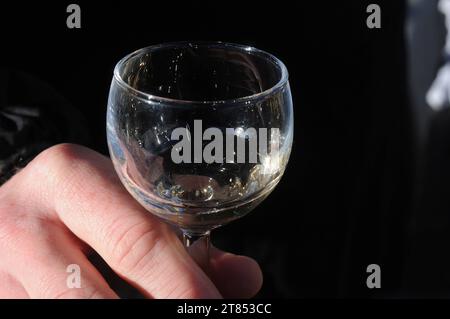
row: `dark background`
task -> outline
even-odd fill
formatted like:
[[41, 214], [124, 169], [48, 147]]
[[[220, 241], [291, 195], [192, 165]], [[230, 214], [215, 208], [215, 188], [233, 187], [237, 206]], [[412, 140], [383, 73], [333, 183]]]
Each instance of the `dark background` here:
[[[0, 6], [0, 67], [12, 70], [22, 70], [46, 82], [62, 95], [70, 105], [81, 112], [84, 119], [74, 120], [77, 125], [88, 137], [62, 137], [54, 142], [67, 141], [80, 142], [106, 154], [105, 121], [107, 97], [114, 65], [119, 59], [138, 48], [163, 42], [183, 40], [217, 40], [246, 44], [271, 52], [285, 62], [290, 74], [295, 116], [295, 132], [294, 147], [286, 174], [271, 196], [251, 214], [215, 232], [213, 242], [221, 248], [251, 256], [259, 261], [264, 271], [265, 283], [259, 297], [353, 297], [404, 296], [410, 255], [409, 225], [413, 216], [413, 203], [416, 150], [414, 129], [406, 91], [404, 36], [404, 1], [376, 1], [382, 8], [382, 29], [368, 29], [366, 25], [366, 7], [371, 1], [356, 1], [222, 2], [193, 2], [133, 1], [75, 1], [81, 6], [82, 28], [69, 30], [66, 26], [66, 8], [70, 1], [10, 2]], [[380, 264], [382, 271], [382, 289], [372, 291], [366, 287], [366, 266], [373, 263]], [[53, 112], [65, 114], [66, 104], [54, 107]], [[24, 97], [19, 86], [15, 95], [19, 100]]]

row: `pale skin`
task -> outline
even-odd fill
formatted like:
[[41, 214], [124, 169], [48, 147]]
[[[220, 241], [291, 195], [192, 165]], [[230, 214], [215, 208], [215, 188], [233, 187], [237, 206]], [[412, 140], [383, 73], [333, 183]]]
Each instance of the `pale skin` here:
[[[0, 298], [114, 298], [118, 297], [87, 257], [94, 249], [118, 275], [149, 298], [247, 298], [257, 294], [262, 284], [261, 269], [253, 259], [224, 252], [217, 249], [212, 249], [208, 275], [193, 261], [174, 232], [166, 225], [144, 209], [129, 195], [120, 182], [109, 159], [85, 147], [68, 144], [61, 144], [45, 150], [0, 188]], [[68, 288], [66, 268], [71, 264], [78, 264], [81, 269], [81, 288]]]

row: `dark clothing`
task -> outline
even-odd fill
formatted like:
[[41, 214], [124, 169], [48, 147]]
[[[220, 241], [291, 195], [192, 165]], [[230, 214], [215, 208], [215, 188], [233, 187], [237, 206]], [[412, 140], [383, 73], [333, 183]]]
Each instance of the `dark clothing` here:
[[28, 74], [19, 71], [0, 69], [0, 185], [14, 174], [16, 170], [22, 167], [35, 156], [43, 150], [53, 145], [64, 142], [86, 143], [88, 135], [88, 130], [81, 116], [60, 94], [47, 84]]

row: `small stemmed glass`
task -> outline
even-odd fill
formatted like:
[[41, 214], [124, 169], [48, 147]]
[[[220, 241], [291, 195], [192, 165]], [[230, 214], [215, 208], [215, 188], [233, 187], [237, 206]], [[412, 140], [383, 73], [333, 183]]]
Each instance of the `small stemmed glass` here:
[[191, 247], [196, 242], [204, 242], [204, 249], [197, 250], [194, 256], [199, 263], [208, 262], [209, 235], [211, 230], [243, 216], [256, 207], [274, 189], [284, 172], [291, 150], [293, 135], [293, 110], [287, 70], [283, 63], [271, 54], [248, 46], [217, 42], [199, 43], [181, 42], [151, 46], [129, 54], [116, 65], [109, 95], [107, 118], [107, 135], [110, 154], [119, 177], [132, 196], [150, 212], [182, 230], [185, 247]]

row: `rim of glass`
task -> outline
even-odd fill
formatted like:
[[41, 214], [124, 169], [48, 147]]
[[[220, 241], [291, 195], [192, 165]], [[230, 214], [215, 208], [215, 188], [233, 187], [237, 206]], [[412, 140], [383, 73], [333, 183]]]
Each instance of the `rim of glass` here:
[[[246, 45], [217, 41], [182, 41], [178, 42], [169, 42], [145, 47], [137, 50], [125, 56], [117, 63], [114, 69], [114, 80], [121, 86], [129, 91], [138, 98], [147, 101], [163, 102], [173, 104], [227, 104], [227, 105], [244, 103], [249, 101], [260, 100], [265, 98], [275, 93], [283, 87], [288, 81], [288, 72], [286, 67], [282, 61], [273, 55], [265, 51]], [[123, 80], [119, 72], [120, 68], [133, 57], [140, 55], [146, 52], [152, 52], [161, 49], [180, 47], [185, 47], [188, 46], [199, 47], [197, 46], [230, 48], [250, 54], [258, 55], [264, 59], [271, 62], [280, 69], [280, 78], [274, 85], [263, 91], [250, 95], [232, 99], [216, 100], [191, 100], [177, 99], [159, 96], [151, 93], [144, 92], [133, 87]]]

